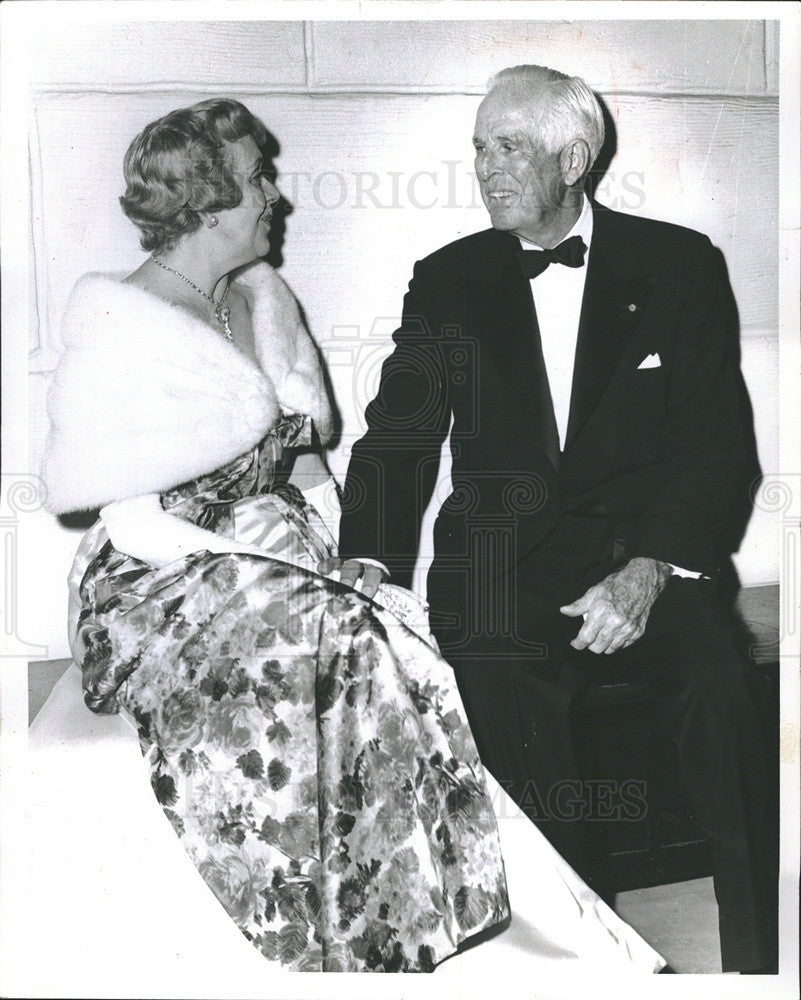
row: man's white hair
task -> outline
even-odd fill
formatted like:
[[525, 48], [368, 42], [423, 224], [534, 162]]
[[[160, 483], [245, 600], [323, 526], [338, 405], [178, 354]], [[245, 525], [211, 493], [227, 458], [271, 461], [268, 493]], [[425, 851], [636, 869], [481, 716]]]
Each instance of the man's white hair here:
[[542, 143], [549, 152], [557, 152], [574, 139], [581, 138], [587, 142], [590, 152], [590, 167], [594, 163], [603, 145], [605, 132], [602, 112], [598, 101], [592, 91], [583, 79], [569, 76], [556, 70], [536, 65], [519, 65], [504, 69], [493, 75], [489, 82], [489, 93], [500, 86], [509, 86], [520, 91], [524, 98], [530, 96], [534, 131], [532, 138]]

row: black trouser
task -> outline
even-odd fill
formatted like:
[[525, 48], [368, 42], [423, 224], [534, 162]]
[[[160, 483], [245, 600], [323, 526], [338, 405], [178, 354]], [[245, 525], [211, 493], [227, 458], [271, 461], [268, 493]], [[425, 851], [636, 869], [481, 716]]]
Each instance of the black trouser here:
[[[630, 647], [610, 656], [575, 650], [568, 644], [581, 626], [581, 619], [570, 619], [541, 602], [542, 589], [527, 596], [538, 609], [531, 625], [518, 630], [517, 639], [453, 644], [447, 632], [439, 636], [444, 654], [454, 666], [459, 688], [484, 764], [571, 865], [592, 883], [594, 877], [587, 823], [577, 820], [575, 797], [584, 771], [577, 755], [572, 713], [590, 684], [611, 668], [647, 679], [655, 698], [660, 724], [669, 732], [677, 751], [681, 775], [699, 822], [710, 835], [713, 850], [715, 891], [718, 903], [723, 971], [747, 970], [765, 966], [775, 960], [778, 850], [775, 802], [769, 791], [775, 786], [766, 747], [766, 711], [762, 677], [738, 652], [727, 620], [708, 581], [672, 578], [652, 608], [645, 635]], [[526, 647], [537, 638], [545, 645], [539, 650]], [[525, 590], [517, 595], [519, 608], [527, 602]], [[500, 656], [493, 662], [493, 648]]]

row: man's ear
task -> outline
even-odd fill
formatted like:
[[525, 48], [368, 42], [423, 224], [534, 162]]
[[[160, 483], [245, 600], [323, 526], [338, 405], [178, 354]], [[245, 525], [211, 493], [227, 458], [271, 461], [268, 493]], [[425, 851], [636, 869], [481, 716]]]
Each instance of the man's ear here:
[[564, 181], [568, 186], [572, 186], [579, 182], [586, 174], [590, 167], [590, 152], [588, 144], [584, 139], [578, 138], [567, 144], [562, 150], [560, 156], [560, 167]]

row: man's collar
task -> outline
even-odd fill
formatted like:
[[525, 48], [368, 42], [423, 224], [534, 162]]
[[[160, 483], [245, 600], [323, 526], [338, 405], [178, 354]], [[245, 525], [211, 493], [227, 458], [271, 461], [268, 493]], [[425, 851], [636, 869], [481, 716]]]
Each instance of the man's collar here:
[[[581, 237], [588, 249], [590, 247], [593, 230], [593, 214], [589, 200], [584, 192], [581, 213], [572, 228], [565, 236], [561, 242], [577, 235]], [[519, 239], [520, 245], [527, 250], [541, 250], [545, 248], [520, 238]]]

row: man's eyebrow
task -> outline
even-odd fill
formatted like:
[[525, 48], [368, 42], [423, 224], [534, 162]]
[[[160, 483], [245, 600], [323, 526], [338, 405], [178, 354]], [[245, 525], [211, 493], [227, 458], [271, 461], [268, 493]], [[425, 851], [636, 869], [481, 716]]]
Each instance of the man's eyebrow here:
[[[506, 142], [517, 143], [521, 141], [524, 137], [522, 133], [517, 133], [513, 135], [508, 135], [504, 133], [499, 133], [491, 137], [500, 142]], [[472, 141], [474, 145], [484, 141], [479, 137], [474, 135]]]

